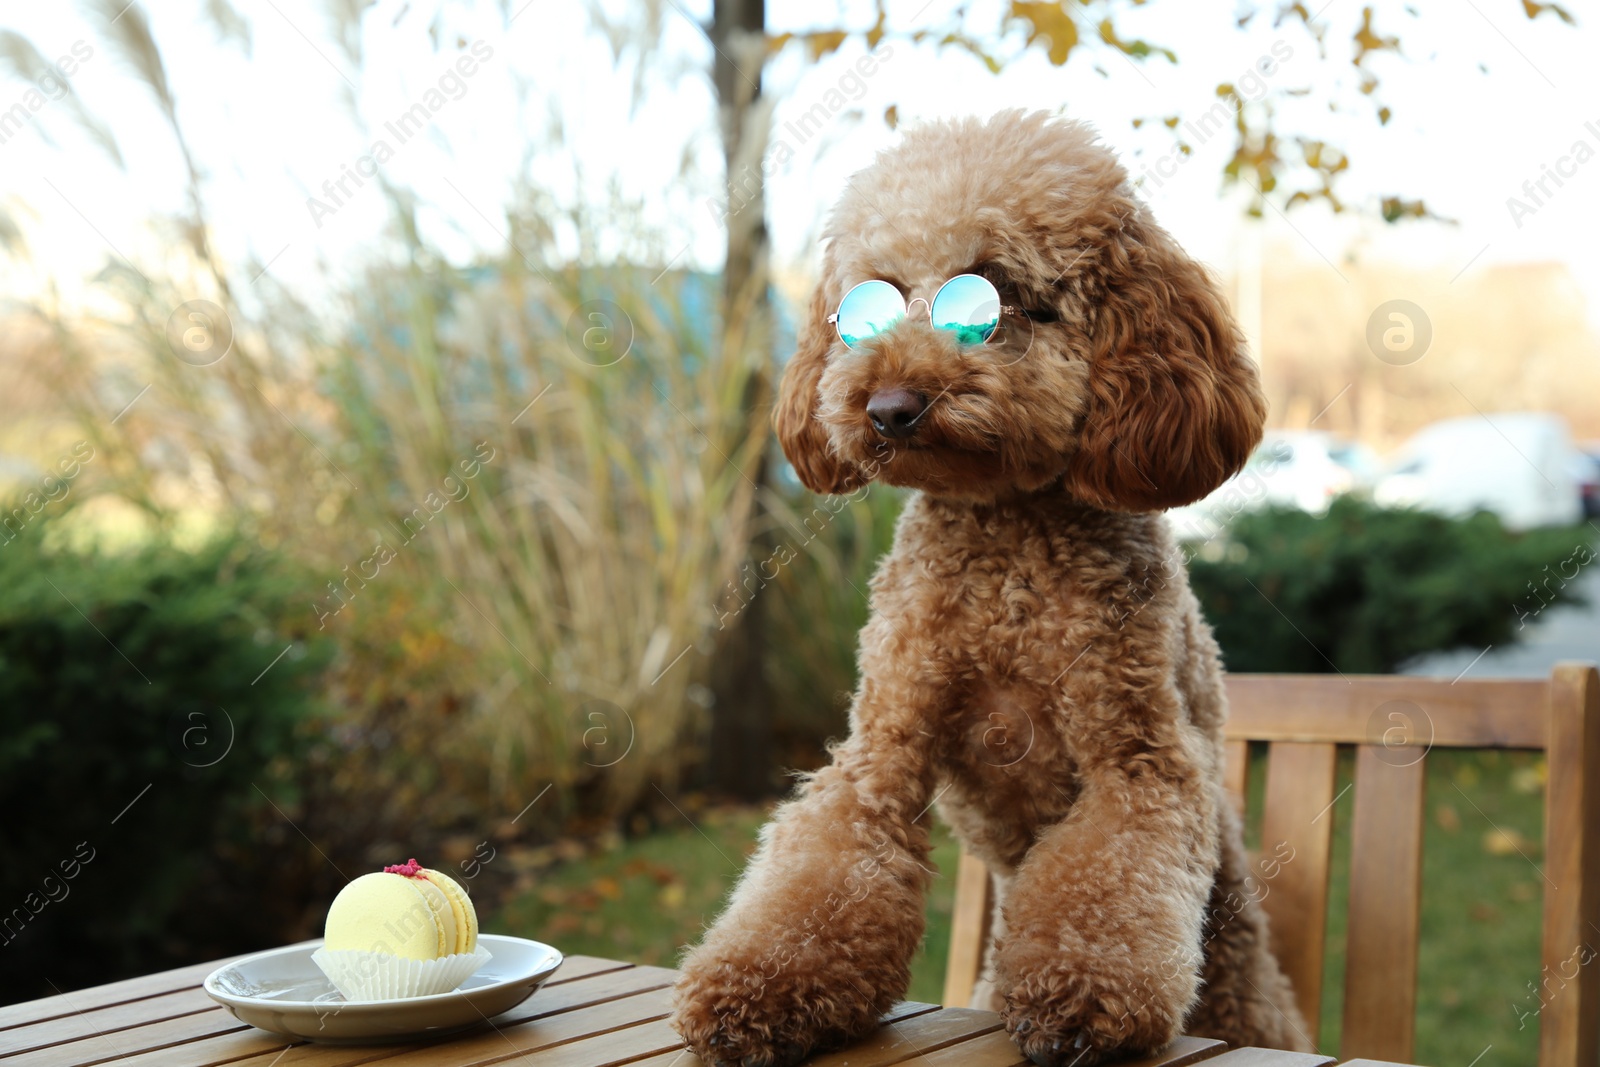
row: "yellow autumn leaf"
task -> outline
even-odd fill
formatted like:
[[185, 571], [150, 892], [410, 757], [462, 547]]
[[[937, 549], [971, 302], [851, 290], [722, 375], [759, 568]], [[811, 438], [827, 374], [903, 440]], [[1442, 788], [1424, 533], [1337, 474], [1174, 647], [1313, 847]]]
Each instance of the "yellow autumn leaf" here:
[[1519, 768], [1513, 772], [1510, 781], [1511, 786], [1516, 792], [1527, 795], [1539, 793], [1544, 789], [1547, 778], [1547, 765], [1542, 759], [1531, 765]]
[[813, 61], [821, 59], [839, 48], [848, 37], [847, 32], [840, 30], [820, 31], [805, 35], [810, 57]]
[[1052, 64], [1060, 66], [1065, 63], [1071, 51], [1079, 42], [1078, 27], [1067, 14], [1064, 4], [1023, 0], [1012, 0], [1011, 17], [1028, 24], [1027, 42], [1030, 46], [1041, 40], [1048, 41], [1047, 54]]
[[1530, 857], [1537, 848], [1535, 843], [1515, 830], [1496, 827], [1483, 834], [1482, 849], [1490, 855], [1503, 856], [1518, 854]]

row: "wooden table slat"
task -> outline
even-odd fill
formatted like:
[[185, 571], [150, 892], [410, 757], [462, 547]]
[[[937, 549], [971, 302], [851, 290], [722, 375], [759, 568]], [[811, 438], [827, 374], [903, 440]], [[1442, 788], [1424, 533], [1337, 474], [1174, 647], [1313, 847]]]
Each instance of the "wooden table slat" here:
[[1122, 1062], [1118, 1067], [1182, 1067], [1208, 1060], [1227, 1051], [1226, 1043], [1216, 1039], [1184, 1035], [1179, 1037], [1160, 1052], [1149, 1057]]
[[[217, 964], [198, 966], [12, 1006], [0, 1018], [0, 1067], [83, 1067], [115, 1061], [119, 1067], [222, 1067], [480, 1067], [513, 1062], [533, 1067], [704, 1067], [670, 1027], [674, 971], [575, 955], [532, 999], [493, 1020], [494, 1027], [422, 1044], [342, 1046], [297, 1042], [246, 1026], [207, 999], [198, 985]], [[1029, 1067], [994, 1013], [905, 1001], [886, 1016], [884, 1026], [851, 1047], [811, 1058], [812, 1067], [888, 1067], [899, 1064], [933, 1067]], [[1335, 1062], [1329, 1058], [1253, 1049], [1227, 1051], [1220, 1041], [1184, 1036], [1157, 1055], [1122, 1063], [1129, 1067], [1321, 1067]], [[1376, 1061], [1355, 1061], [1371, 1067], [1391, 1067]]]
[[20, 1025], [0, 1032], [0, 1063], [24, 1052], [101, 1037], [115, 1042], [113, 1035], [207, 1012], [217, 1006], [202, 990], [196, 987], [134, 1001], [126, 1002], [92, 1011], [60, 1016], [37, 1023]]
[[1031, 1067], [1030, 1062], [1003, 1030], [990, 1030], [925, 1053], [920, 1057], [913, 1054], [907, 1063], [916, 1067]]
[[1256, 1048], [1241, 1048], [1229, 1051], [1204, 1061], [1207, 1067], [1327, 1067], [1336, 1063], [1334, 1058], [1320, 1055], [1295, 1053]]
[[[575, 1042], [532, 1054], [522, 1061], [530, 1067], [610, 1067], [615, 1063], [627, 1062], [632, 1067], [666, 1063], [674, 1067], [705, 1067], [704, 1062], [684, 1048], [682, 1039], [671, 1027], [666, 1018], [646, 1022], [633, 1030], [600, 1035], [590, 1040]], [[903, 1001], [883, 1017], [884, 1024], [896, 1023], [938, 1011], [935, 1005]], [[659, 1042], [659, 1047], [646, 1054], [647, 1058], [638, 1060], [636, 1049]], [[629, 1049], [620, 1059], [614, 1054], [614, 1049]]]
[[556, 972], [541, 986], [540, 993], [544, 993], [552, 987], [596, 975], [634, 969], [659, 970], [655, 968], [641, 968], [636, 964], [590, 956], [576, 955], [565, 958]]
[[[517, 1067], [605, 1067], [634, 1062], [643, 1057], [669, 1053], [683, 1055], [683, 1063], [693, 1061], [693, 1056], [684, 1055], [682, 1038], [672, 1029], [664, 1015], [647, 1022], [545, 1047], [516, 1059]], [[384, 1061], [382, 1067], [391, 1064], [426, 1064], [430, 1067], [440, 1067], [447, 1063], [454, 1067], [477, 1067], [500, 1061], [504, 1056], [497, 1054], [488, 1058], [475, 1060], [411, 1059]]]
[[[496, 1026], [511, 1026], [608, 1001], [625, 995], [664, 988], [673, 980], [674, 972], [660, 968], [625, 965], [590, 957], [580, 961], [569, 976], [566, 963], [531, 999], [494, 1019]], [[263, 1053], [275, 1055], [288, 1045], [301, 1043], [240, 1024], [220, 1007], [217, 1013], [235, 1029], [174, 1048], [147, 1045], [144, 1054], [131, 1056], [118, 1067], [209, 1067]], [[403, 1043], [380, 1050], [380, 1054], [391, 1056], [415, 1046]], [[594, 967], [594, 963], [612, 964], [609, 968]]]
[[508, 1026], [497, 1023], [498, 1029], [473, 1031], [462, 1036], [423, 1045], [370, 1046], [296, 1045], [280, 1056], [265, 1053], [235, 1062], [240, 1067], [268, 1067], [275, 1062], [280, 1067], [345, 1067], [377, 1061], [388, 1067], [464, 1067], [522, 1056], [521, 1064], [537, 1063], [530, 1053], [599, 1035], [607, 1035], [648, 1021], [664, 1019], [670, 1010], [670, 990], [664, 988], [607, 1001], [576, 1010]]
[[85, 1067], [110, 1061], [120, 1062], [137, 1054], [249, 1029], [246, 1025], [220, 1009], [212, 1009], [140, 1027], [58, 1044], [24, 1053], [13, 1059], [0, 1060], [7, 1067]]
[[[1007, 1034], [999, 1030], [986, 1032], [930, 1052], [925, 1057], [914, 1061], [917, 1067], [922, 1067], [925, 1061], [941, 1067], [1031, 1067], [1030, 1063]], [[1117, 1067], [1190, 1067], [1226, 1051], [1226, 1044], [1216, 1039], [1182, 1036], [1158, 1054], [1134, 1060], [1118, 1061]], [[700, 1059], [674, 1051], [634, 1062], [630, 1067], [706, 1067]], [[545, 1067], [543, 1060], [529, 1060], [530, 1064]]]
[[807, 1062], [810, 1067], [880, 1067], [928, 1057], [934, 1052], [955, 1042], [996, 1030], [1002, 1025], [999, 1017], [993, 1013], [962, 1008], [935, 1010], [884, 1026], [848, 1048], [814, 1057]]
[[229, 961], [220, 960], [215, 962], [198, 964], [0, 1007], [0, 1035], [12, 1027], [32, 1024], [170, 993], [189, 988], [198, 988], [211, 971]]
[[[153, 1045], [117, 1061], [117, 1067], [214, 1067], [261, 1053], [277, 1054], [287, 1047], [298, 1043], [289, 1038], [240, 1024], [225, 1013], [221, 1014], [239, 1028], [174, 1045]], [[85, 1067], [77, 1062], [54, 1061], [48, 1067]], [[47, 1067], [45, 1062], [30, 1062], [28, 1067]]]
[[[207, 976], [219, 967], [254, 953], [247, 953], [238, 957], [189, 966], [0, 1007], [0, 1054], [11, 1048], [11, 1036], [5, 1031], [142, 1000], [147, 1000], [188, 989], [199, 990]], [[591, 956], [573, 956], [565, 959], [561, 967], [547, 983], [546, 987], [593, 974], [630, 968], [633, 964]], [[308, 941], [299, 944], [312, 945], [318, 941]]]
[[508, 1026], [517, 1025], [570, 1011], [602, 1004], [622, 997], [669, 988], [676, 978], [676, 972], [669, 969], [650, 966], [640, 966], [621, 971], [609, 972], [551, 987], [547, 985], [522, 1004], [494, 1018], [495, 1025]]

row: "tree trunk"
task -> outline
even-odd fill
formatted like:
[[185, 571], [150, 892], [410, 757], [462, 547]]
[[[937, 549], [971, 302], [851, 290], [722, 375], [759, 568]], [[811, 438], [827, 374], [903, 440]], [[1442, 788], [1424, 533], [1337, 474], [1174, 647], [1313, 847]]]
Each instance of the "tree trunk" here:
[[[714, 77], [724, 151], [727, 197], [723, 212], [727, 241], [722, 290], [724, 342], [730, 354], [741, 351], [751, 362], [751, 373], [739, 416], [749, 421], [765, 420], [770, 402], [771, 319], [768, 295], [770, 268], [762, 164], [767, 145], [769, 116], [760, 85], [765, 61], [765, 0], [715, 0], [710, 38], [715, 46]], [[765, 600], [760, 592], [739, 613], [726, 632], [713, 662], [709, 786], [744, 799], [755, 799], [772, 792], [771, 699], [763, 668], [766, 651]], [[747, 562], [750, 567], [771, 553], [769, 526], [764, 497], [768, 488], [768, 446], [764, 444], [755, 463], [744, 471], [757, 488]]]

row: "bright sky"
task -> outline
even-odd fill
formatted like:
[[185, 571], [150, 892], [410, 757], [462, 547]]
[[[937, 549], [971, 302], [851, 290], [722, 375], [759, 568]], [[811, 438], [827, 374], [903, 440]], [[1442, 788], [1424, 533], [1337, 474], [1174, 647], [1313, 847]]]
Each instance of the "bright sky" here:
[[[556, 128], [567, 153], [544, 151], [530, 162], [537, 184], [598, 202], [608, 180], [642, 201], [646, 218], [669, 232], [662, 259], [683, 248], [679, 264], [714, 269], [723, 235], [711, 209], [721, 170], [707, 69], [711, 46], [688, 17], [708, 18], [710, 0], [664, 0], [662, 51], [668, 66], [648, 74], [639, 110], [630, 110], [631, 62], [618, 65], [581, 4], [551, 0], [508, 0], [511, 26], [497, 3], [451, 5], [440, 39], [476, 42], [478, 61], [470, 77], [452, 73], [456, 49], [434, 50], [426, 29], [431, 3], [380, 0], [363, 19], [364, 73], [331, 40], [322, 0], [235, 0], [255, 33], [249, 60], [199, 17], [202, 0], [145, 1], [185, 126], [207, 176], [218, 247], [230, 258], [258, 257], [278, 280], [312, 292], [373, 252], [385, 205], [369, 181], [316, 220], [306, 198], [359, 165], [379, 135], [395, 150], [380, 166], [390, 181], [418, 191], [424, 224], [453, 256], [503, 246], [501, 208], [529, 150]], [[1386, 129], [1371, 119], [1372, 102], [1345, 91], [1350, 113], [1323, 116], [1320, 128], [1353, 156], [1343, 193], [1354, 204], [1391, 192], [1419, 195], [1460, 227], [1415, 223], [1391, 229], [1315, 207], [1265, 219], [1266, 242], [1295, 242], [1304, 256], [1338, 261], [1349, 250], [1457, 273], [1503, 262], [1562, 260], [1572, 267], [1600, 321], [1600, 69], [1596, 28], [1527, 20], [1514, 0], [1420, 0], [1377, 4], [1377, 30], [1401, 35], [1406, 56], [1372, 60], [1395, 118]], [[1327, 59], [1295, 25], [1274, 29], [1267, 14], [1236, 31], [1225, 4], [1166, 1], [1126, 14], [1119, 28], [1176, 48], [1181, 62], [1134, 63], [1106, 49], [1063, 72], [1036, 50], [995, 77], [964, 52], [901, 44], [860, 87], [841, 79], [863, 50], [859, 42], [812, 66], [792, 47], [768, 69], [779, 131], [799, 152], [770, 178], [769, 210], [779, 263], [803, 266], [812, 259], [822, 216], [849, 174], [896, 138], [881, 116], [894, 103], [903, 121], [1016, 107], [1061, 108], [1096, 125], [1136, 173], [1173, 152], [1172, 134], [1156, 123], [1133, 131], [1133, 116], [1199, 115], [1219, 81], [1234, 81], [1273, 48], [1290, 53], [1270, 82], [1320, 90], [1284, 107], [1280, 128], [1294, 129], [1293, 107], [1313, 109], [1331, 84], [1351, 85], [1350, 36], [1361, 16], [1359, 0], [1330, 0]], [[141, 263], [159, 263], [172, 237], [148, 226], [151, 210], [178, 210], [184, 197], [180, 159], [151, 96], [105, 41], [98, 16], [61, 4], [9, 5], [0, 23], [29, 37], [53, 60], [83, 40], [94, 52], [71, 79], [76, 92], [116, 133], [128, 166], [119, 172], [78, 133], [61, 101], [44, 104], [35, 127], [0, 143], [0, 197], [22, 220], [37, 258], [31, 271], [1, 268], [9, 292], [23, 296], [52, 276], [66, 293], [104, 263], [108, 245]], [[1226, 273], [1236, 264], [1242, 200], [1219, 198], [1220, 168], [1231, 139], [1219, 133], [1160, 186], [1143, 187], [1159, 217], [1192, 251]], [[861, 96], [803, 145], [782, 129], [837, 86]], [[423, 133], [401, 143], [383, 128], [442, 82], [447, 101]], [[944, 27], [952, 0], [890, 1], [891, 26]], [[818, 4], [770, 0], [773, 28], [799, 30]], [[1522, 189], [1548, 167], [1567, 173], [1534, 206]], [[0, 113], [26, 98], [26, 82], [0, 81]], [[845, 0], [845, 24], [867, 26], [870, 5]], [[1536, 208], [1516, 221], [1506, 203], [1515, 195]]]

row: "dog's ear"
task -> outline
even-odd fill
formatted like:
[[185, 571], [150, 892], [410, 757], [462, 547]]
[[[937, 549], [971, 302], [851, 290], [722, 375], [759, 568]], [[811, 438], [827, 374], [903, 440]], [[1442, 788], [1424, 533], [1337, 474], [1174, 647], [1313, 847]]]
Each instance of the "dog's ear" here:
[[1131, 198], [1122, 203], [1126, 218], [1102, 258], [1103, 302], [1095, 311], [1088, 393], [1076, 452], [1069, 462], [1065, 487], [1079, 499], [1112, 510], [1156, 510], [1190, 503], [1207, 495], [1241, 468], [1261, 438], [1267, 409], [1254, 364], [1218, 288], [1201, 265], [1191, 259]]
[[824, 281], [820, 281], [812, 297], [806, 317], [799, 325], [797, 349], [784, 371], [773, 419], [774, 428], [783, 450], [804, 485], [815, 493], [836, 494], [849, 492], [865, 484], [866, 480], [855, 466], [844, 463], [832, 452], [826, 428], [817, 420], [818, 386], [834, 336], [827, 319], [828, 313], [826, 274], [824, 270]]

